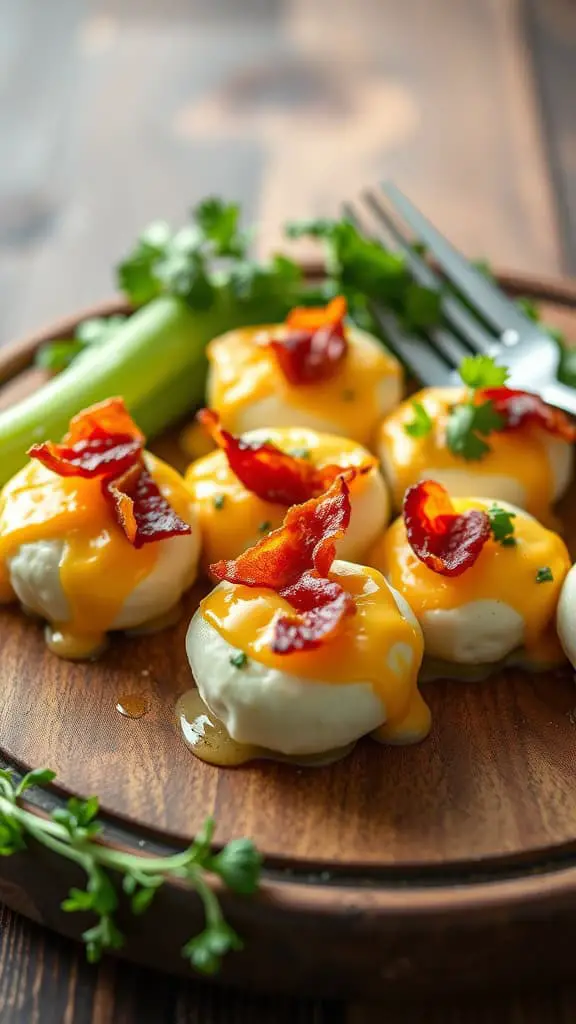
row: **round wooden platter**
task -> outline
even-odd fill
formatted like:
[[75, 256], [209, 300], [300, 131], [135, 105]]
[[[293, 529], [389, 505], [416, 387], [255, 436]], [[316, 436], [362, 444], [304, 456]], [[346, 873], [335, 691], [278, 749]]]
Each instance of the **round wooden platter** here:
[[[386, 748], [366, 739], [344, 760], [327, 768], [303, 769], [265, 762], [225, 771], [197, 761], [182, 741], [174, 710], [176, 698], [192, 684], [184, 652], [184, 634], [199, 593], [190, 593], [180, 625], [152, 637], [117, 637], [97, 664], [64, 663], [46, 651], [41, 628], [14, 608], [0, 612], [1, 660], [0, 749], [6, 762], [19, 768], [48, 766], [56, 770], [58, 786], [34, 799], [46, 810], [71, 794], [99, 794], [109, 844], [137, 850], [166, 849], [188, 843], [207, 815], [216, 817], [218, 844], [238, 835], [252, 836], [266, 858], [261, 891], [253, 899], [221, 894], [226, 913], [245, 941], [245, 951], [228, 956], [220, 979], [238, 985], [366, 997], [442, 988], [494, 985], [522, 977], [536, 981], [573, 974], [573, 950], [576, 937], [576, 692], [571, 674], [531, 676], [510, 670], [482, 683], [435, 682], [424, 690], [433, 712], [432, 736], [418, 747]], [[77, 938], [91, 919], [61, 912], [59, 905], [70, 885], [79, 883], [74, 867], [33, 846], [28, 852], [0, 860], [0, 896], [9, 906]], [[179, 948], [202, 923], [197, 898], [177, 885], [165, 885], [144, 917], [123, 919], [128, 942], [121, 955], [153, 967], [186, 972]], [[0, 406], [42, 384], [42, 373], [29, 365], [40, 342], [70, 333], [86, 312], [0, 352]], [[576, 343], [576, 289], [570, 283], [503, 277], [508, 290], [545, 301], [547, 318], [565, 328]], [[568, 540], [576, 553], [576, 485], [560, 510]], [[117, 702], [134, 693], [144, 697], [150, 710], [136, 721], [117, 713]], [[174, 433], [153, 447], [181, 468], [182, 460]], [[118, 302], [88, 312], [104, 314], [119, 308]]]

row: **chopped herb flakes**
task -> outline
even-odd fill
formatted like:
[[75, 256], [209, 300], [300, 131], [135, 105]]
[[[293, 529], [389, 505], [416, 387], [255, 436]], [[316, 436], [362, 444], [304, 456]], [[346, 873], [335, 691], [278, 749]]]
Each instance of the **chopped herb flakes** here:
[[214, 496], [213, 501], [214, 508], [217, 510], [221, 510], [224, 506], [225, 502], [225, 496], [221, 494], [217, 494], [219, 495]]
[[537, 573], [535, 578], [537, 583], [550, 582], [554, 580], [553, 574], [551, 569], [549, 566], [545, 566], [538, 569]]
[[247, 656], [244, 652], [240, 651], [230, 656], [229, 660], [231, 665], [239, 669], [244, 668], [247, 664], [248, 660]]
[[415, 401], [411, 403], [414, 411], [414, 419], [404, 425], [405, 432], [410, 436], [416, 438], [427, 436], [432, 429], [433, 425], [432, 419], [422, 404]]
[[498, 506], [494, 503], [488, 511], [488, 515], [491, 529], [494, 540], [504, 546], [515, 546], [516, 540], [514, 536], [514, 525], [513, 521], [516, 517], [516, 514]]

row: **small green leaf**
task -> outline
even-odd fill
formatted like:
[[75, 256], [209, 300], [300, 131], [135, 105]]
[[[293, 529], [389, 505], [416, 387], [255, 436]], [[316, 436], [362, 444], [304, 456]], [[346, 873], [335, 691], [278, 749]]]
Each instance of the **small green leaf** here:
[[264, 534], [269, 532], [272, 524], [269, 520], [265, 520], [259, 524], [258, 529], [258, 533]]
[[417, 401], [413, 401], [412, 406], [414, 413], [414, 419], [404, 425], [405, 432], [410, 436], [417, 438], [427, 436], [431, 431], [433, 427], [433, 421], [424, 406]]
[[239, 937], [233, 929], [222, 920], [216, 925], [209, 927], [186, 943], [182, 950], [182, 955], [201, 973], [211, 975], [218, 970], [222, 956], [231, 951], [242, 949], [242, 943]]
[[504, 425], [504, 418], [495, 410], [492, 401], [488, 400], [480, 404], [463, 403], [453, 407], [448, 418], [446, 429], [446, 439], [448, 448], [455, 454], [464, 458], [469, 461], [475, 461], [479, 460], [490, 451], [490, 447], [483, 438], [488, 436], [491, 432], [501, 430]]
[[239, 669], [243, 669], [247, 665], [248, 661], [247, 655], [242, 651], [240, 651], [230, 656], [229, 660], [231, 665]]
[[81, 890], [77, 888], [71, 888], [67, 898], [61, 904], [62, 909], [67, 912], [85, 912], [93, 909], [94, 905], [94, 895], [86, 890]]
[[494, 504], [488, 509], [488, 514], [491, 529], [494, 540], [505, 546], [514, 546], [516, 542], [514, 536], [514, 525], [513, 521], [516, 517], [516, 514]]
[[131, 905], [132, 912], [136, 915], [141, 915], [148, 909], [154, 897], [156, 889], [151, 887], [149, 888], [141, 888], [132, 896]]
[[35, 364], [53, 374], [59, 373], [68, 367], [80, 353], [84, 352], [85, 346], [82, 342], [75, 340], [61, 341], [49, 342], [41, 346], [36, 353], [35, 358]]
[[240, 210], [238, 204], [226, 203], [216, 197], [209, 197], [196, 206], [192, 213], [192, 219], [199, 227], [206, 238], [213, 244], [216, 255], [221, 256], [241, 256], [246, 248], [245, 241], [238, 228]]
[[219, 494], [214, 496], [213, 501], [213, 505], [216, 510], [220, 510], [224, 507], [225, 501], [225, 495]]
[[55, 779], [56, 773], [49, 769], [35, 769], [25, 774], [16, 789], [16, 795], [19, 796], [28, 789], [34, 786], [43, 786], [47, 785]]
[[441, 320], [441, 294], [436, 290], [411, 282], [407, 287], [404, 301], [405, 305], [404, 319], [407, 326], [414, 328], [424, 328], [436, 326]]
[[213, 857], [210, 866], [211, 870], [218, 874], [233, 891], [243, 894], [250, 894], [256, 891], [259, 881], [262, 862], [262, 857], [252, 841], [246, 838], [232, 840], [217, 854]]
[[460, 366], [459, 373], [463, 383], [473, 390], [481, 388], [493, 388], [503, 386], [508, 378], [509, 374], [507, 369], [496, 364], [493, 358], [483, 355], [465, 357]]
[[545, 566], [538, 569], [537, 573], [535, 578], [537, 583], [550, 582], [554, 580], [553, 574], [551, 569], [549, 566]]

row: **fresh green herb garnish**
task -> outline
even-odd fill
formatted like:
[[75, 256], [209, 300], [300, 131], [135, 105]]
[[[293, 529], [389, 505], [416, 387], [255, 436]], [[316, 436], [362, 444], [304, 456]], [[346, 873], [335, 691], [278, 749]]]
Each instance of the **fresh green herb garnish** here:
[[537, 583], [550, 582], [554, 580], [553, 574], [551, 568], [547, 566], [538, 569], [537, 573], [535, 578]]
[[481, 355], [465, 357], [459, 368], [459, 374], [464, 384], [472, 390], [501, 387], [505, 384], [509, 374], [507, 368], [497, 365], [492, 357]]
[[225, 497], [222, 493], [214, 496], [213, 501], [213, 505], [216, 510], [220, 510], [224, 507], [225, 501]]
[[116, 922], [119, 896], [110, 872], [119, 876], [133, 915], [141, 915], [149, 907], [158, 889], [170, 878], [182, 879], [196, 891], [204, 906], [205, 929], [185, 944], [181, 953], [200, 973], [211, 974], [218, 970], [222, 956], [229, 951], [243, 948], [240, 938], [224, 919], [218, 900], [207, 879], [210, 874], [217, 876], [233, 891], [243, 894], [252, 894], [258, 887], [262, 858], [249, 839], [232, 840], [218, 853], [214, 854], [210, 847], [214, 830], [214, 820], [207, 819], [202, 830], [188, 849], [168, 856], [146, 856], [118, 850], [98, 842], [103, 827], [96, 819], [99, 807], [96, 796], [83, 800], [71, 798], [64, 807], [57, 808], [48, 819], [20, 805], [20, 798], [30, 787], [46, 785], [54, 780], [55, 773], [47, 769], [33, 770], [18, 781], [10, 770], [0, 769], [0, 855], [8, 856], [26, 849], [28, 839], [33, 839], [56, 854], [75, 863], [86, 875], [86, 889], [72, 888], [61, 906], [67, 912], [88, 912], [95, 915], [97, 923], [83, 933], [88, 961], [96, 962], [106, 950], [121, 948], [125, 939]]
[[231, 665], [235, 667], [240, 669], [244, 668], [247, 664], [248, 660], [247, 656], [244, 652], [240, 651], [230, 656], [229, 660]]
[[488, 509], [488, 514], [491, 529], [494, 540], [504, 546], [515, 546], [516, 542], [514, 535], [514, 525], [513, 521], [516, 517], [516, 514], [494, 504]]
[[504, 419], [495, 409], [491, 399], [476, 403], [476, 391], [480, 389], [503, 386], [508, 376], [506, 368], [498, 366], [491, 357], [480, 355], [464, 358], [459, 371], [462, 381], [469, 389], [465, 400], [453, 407], [448, 418], [446, 429], [446, 439], [448, 447], [453, 453], [469, 461], [479, 461], [490, 449], [490, 445], [483, 439], [495, 431], [501, 430], [504, 425]]
[[260, 523], [258, 527], [258, 531], [263, 534], [268, 533], [272, 525], [270, 521], [267, 520]]
[[431, 431], [433, 427], [433, 421], [423, 405], [417, 401], [413, 401], [412, 406], [414, 413], [414, 419], [410, 422], [404, 424], [404, 430], [410, 436], [418, 438], [427, 436]]
[[59, 373], [72, 363], [89, 346], [101, 344], [110, 338], [127, 319], [126, 315], [116, 314], [108, 317], [91, 318], [79, 324], [72, 339], [50, 342], [41, 346], [36, 354], [35, 360], [36, 364], [54, 374]]
[[290, 450], [289, 454], [294, 458], [309, 460], [311, 455], [310, 450], [307, 448], [301, 447], [303, 448], [295, 448]]

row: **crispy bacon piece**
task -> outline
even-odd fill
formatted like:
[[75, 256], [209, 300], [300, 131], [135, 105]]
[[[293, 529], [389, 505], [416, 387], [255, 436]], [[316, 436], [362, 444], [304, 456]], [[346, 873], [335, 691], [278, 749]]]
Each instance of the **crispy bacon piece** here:
[[470, 510], [460, 514], [456, 513], [447, 491], [436, 481], [426, 480], [409, 488], [404, 497], [403, 514], [408, 541], [416, 556], [431, 570], [441, 575], [453, 577], [460, 575], [473, 565], [479, 556], [484, 545], [491, 535], [490, 522], [487, 514], [480, 510]]
[[86, 478], [100, 478], [103, 494], [113, 507], [116, 519], [133, 547], [140, 548], [143, 544], [191, 532], [190, 527], [179, 518], [163, 496], [144, 464], [143, 457], [144, 436], [133, 421], [121, 398], [113, 398], [86, 409], [71, 420], [70, 427], [61, 444], [47, 442], [32, 446], [28, 453], [60, 476], [78, 476]]
[[[209, 409], [198, 411], [197, 418], [209, 433], [212, 439], [225, 453], [229, 466], [245, 488], [264, 501], [290, 506], [301, 503], [318, 496], [328, 489], [338, 475], [345, 471], [345, 467], [331, 464], [318, 469], [308, 460], [284, 453], [272, 443], [248, 442], [234, 436], [222, 428], [217, 413]], [[371, 457], [364, 466], [346, 469], [349, 482], [354, 476], [366, 473], [376, 464]]]
[[121, 398], [112, 398], [84, 410], [71, 420], [69, 430], [60, 445], [49, 441], [33, 445], [28, 452], [29, 457], [39, 460], [49, 469], [61, 476], [108, 477], [122, 474], [136, 461], [140, 459], [143, 446], [143, 435], [132, 419]]
[[105, 496], [112, 502], [118, 521], [131, 544], [137, 549], [141, 548], [144, 544], [191, 533], [191, 527], [177, 515], [163, 495], [143, 463], [136, 463], [119, 477], [103, 480], [102, 489]]
[[345, 299], [341, 296], [334, 298], [326, 307], [294, 308], [285, 320], [287, 331], [282, 338], [273, 338], [267, 343], [275, 356], [281, 371], [288, 382], [296, 386], [310, 384], [329, 379], [339, 368], [347, 352], [348, 345], [345, 330], [344, 320], [347, 308]]
[[529, 424], [539, 427], [551, 435], [572, 443], [576, 440], [576, 428], [563, 412], [548, 405], [536, 394], [504, 387], [481, 390], [481, 397], [491, 401], [494, 408], [505, 420], [505, 430], [512, 430], [519, 429]]
[[295, 616], [281, 616], [276, 620], [272, 648], [276, 653], [284, 654], [313, 649], [339, 628], [345, 617], [355, 613], [355, 605], [351, 596], [337, 583], [327, 578], [335, 555], [335, 543], [344, 533], [349, 524], [351, 511], [345, 472], [336, 479], [326, 493], [288, 511], [281, 528], [271, 533], [235, 560], [218, 562], [209, 567], [216, 579], [247, 586], [271, 589], [284, 598], [295, 610]]

